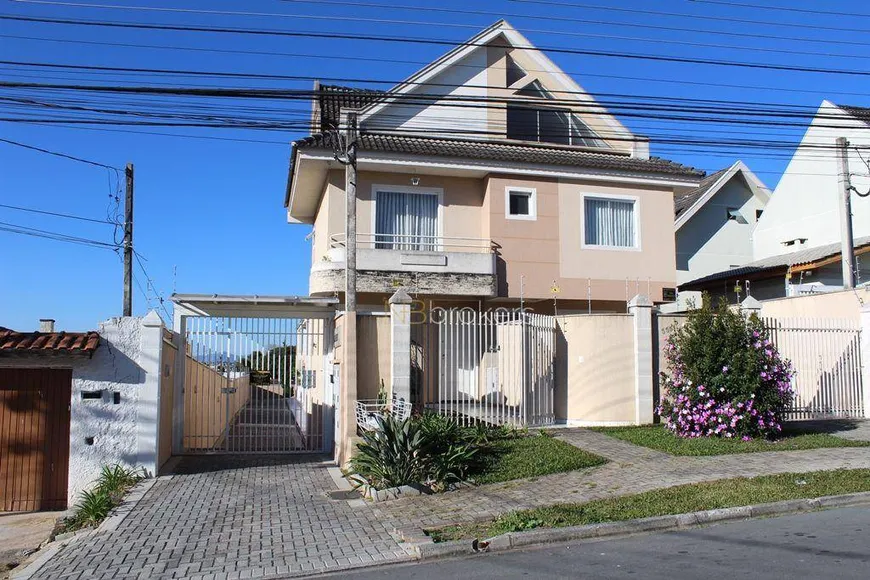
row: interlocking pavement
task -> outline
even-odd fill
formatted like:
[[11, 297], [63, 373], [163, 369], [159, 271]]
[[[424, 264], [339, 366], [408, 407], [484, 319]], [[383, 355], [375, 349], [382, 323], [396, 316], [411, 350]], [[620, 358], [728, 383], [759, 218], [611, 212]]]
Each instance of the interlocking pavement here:
[[98, 532], [64, 548], [34, 577], [44, 579], [210, 578], [219, 579], [285, 577], [411, 559], [410, 553], [396, 535], [418, 536], [422, 528], [494, 518], [509, 511], [570, 502], [580, 502], [717, 479], [843, 468], [870, 468], [870, 448], [839, 448], [697, 457], [676, 457], [583, 429], [559, 429], [555, 436], [580, 448], [607, 457], [611, 462], [590, 469], [463, 489], [438, 495], [413, 497], [375, 504], [328, 499], [325, 492], [336, 489], [322, 460], [281, 456], [189, 457], [182, 460], [171, 478], [160, 478], [115, 530]]
[[329, 499], [325, 493], [336, 488], [321, 458], [262, 456], [256, 457], [184, 457], [172, 477], [160, 478], [115, 530], [96, 533], [64, 548], [34, 576], [40, 579], [146, 579], [181, 578], [226, 579], [282, 577], [410, 558], [383, 523], [376, 519], [369, 506], [350, 507], [347, 501]]

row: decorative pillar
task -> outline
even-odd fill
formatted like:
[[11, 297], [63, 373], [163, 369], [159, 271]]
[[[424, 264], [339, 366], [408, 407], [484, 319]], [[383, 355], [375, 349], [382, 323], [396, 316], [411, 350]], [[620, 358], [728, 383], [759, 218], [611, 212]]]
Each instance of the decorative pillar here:
[[870, 304], [863, 304], [860, 313], [862, 327], [861, 340], [862, 381], [864, 418], [870, 418]]
[[635, 378], [635, 424], [639, 425], [653, 423], [654, 403], [653, 398], [654, 388], [652, 319], [652, 303], [646, 295], [636, 295], [629, 303], [628, 307], [629, 313], [633, 316], [634, 326], [634, 356]]
[[391, 378], [391, 389], [392, 395], [407, 402], [411, 402], [411, 309], [412, 299], [403, 288], [399, 288], [389, 300], [391, 328], [390, 336]]
[[762, 303], [753, 297], [749, 296], [740, 303], [740, 309], [744, 316], [748, 317], [752, 315], [753, 313], [760, 316], [762, 308]]
[[171, 420], [171, 418], [160, 418], [160, 385], [162, 374], [163, 323], [158, 314], [152, 310], [141, 321], [140, 350], [138, 363], [144, 377], [138, 396], [136, 418], [137, 440], [137, 457], [136, 464], [142, 466], [150, 476], [156, 475], [158, 468], [159, 425], [161, 420]]

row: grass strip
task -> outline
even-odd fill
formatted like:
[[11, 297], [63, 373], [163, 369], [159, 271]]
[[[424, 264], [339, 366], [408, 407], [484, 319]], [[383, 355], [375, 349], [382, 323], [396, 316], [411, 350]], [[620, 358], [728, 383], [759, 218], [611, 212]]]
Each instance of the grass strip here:
[[500, 534], [542, 528], [552, 528], [628, 520], [779, 501], [870, 491], [870, 469], [843, 469], [832, 471], [821, 471], [729, 479], [671, 487], [648, 492], [581, 503], [562, 504], [541, 508], [511, 512], [492, 521], [451, 526], [426, 531], [437, 542], [454, 540], [492, 537]]
[[651, 425], [635, 427], [608, 427], [594, 428], [595, 431], [638, 445], [680, 456], [706, 456], [730, 454], [775, 451], [787, 451], [826, 448], [847, 447], [861, 447], [870, 446], [870, 442], [843, 439], [826, 433], [811, 433], [785, 430], [781, 438], [772, 441], [759, 439], [749, 441], [712, 437], [706, 437], [691, 439], [675, 436], [662, 425]]
[[476, 483], [485, 484], [577, 470], [607, 463], [605, 458], [582, 450], [572, 445], [546, 434], [506, 439], [492, 442], [480, 456], [480, 463], [472, 477]]

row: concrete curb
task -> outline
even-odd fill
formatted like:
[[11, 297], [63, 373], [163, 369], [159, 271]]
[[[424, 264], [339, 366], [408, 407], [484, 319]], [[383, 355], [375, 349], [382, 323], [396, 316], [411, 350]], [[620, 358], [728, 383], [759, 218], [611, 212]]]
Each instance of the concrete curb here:
[[137, 504], [156, 483], [158, 478], [150, 478], [142, 480], [135, 485], [125, 497], [122, 503], [114, 509], [106, 519], [95, 529], [99, 532], [111, 531], [114, 530], [122, 523]]
[[94, 529], [88, 529], [77, 532], [62, 540], [57, 540], [48, 544], [38, 552], [39, 556], [22, 567], [13, 569], [10, 574], [10, 580], [29, 580], [52, 558], [63, 548], [91, 535], [97, 531]]
[[[691, 528], [719, 522], [736, 521], [769, 516], [790, 514], [839, 507], [846, 507], [870, 504], [870, 491], [851, 494], [785, 501], [672, 515], [658, 516], [634, 520], [549, 529], [540, 529], [523, 532], [511, 532], [488, 539], [489, 545], [482, 552], [495, 552], [515, 548], [596, 538], [614, 538], [647, 532]], [[419, 542], [414, 545], [418, 560], [424, 560], [470, 554], [475, 552], [471, 541], [465, 540], [435, 543], [429, 538], [429, 542]]]

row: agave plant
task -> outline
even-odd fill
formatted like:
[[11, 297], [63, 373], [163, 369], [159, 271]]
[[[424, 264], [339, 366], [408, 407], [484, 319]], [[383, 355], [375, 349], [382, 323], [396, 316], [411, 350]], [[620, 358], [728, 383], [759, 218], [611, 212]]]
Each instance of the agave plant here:
[[378, 427], [363, 434], [363, 441], [358, 444], [358, 453], [352, 460], [353, 470], [363, 478], [365, 482], [377, 489], [384, 489], [419, 482], [423, 479], [426, 462], [425, 451], [426, 438], [418, 423], [411, 419], [399, 420], [390, 415], [376, 417]]

